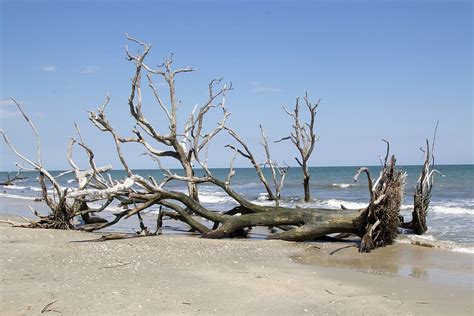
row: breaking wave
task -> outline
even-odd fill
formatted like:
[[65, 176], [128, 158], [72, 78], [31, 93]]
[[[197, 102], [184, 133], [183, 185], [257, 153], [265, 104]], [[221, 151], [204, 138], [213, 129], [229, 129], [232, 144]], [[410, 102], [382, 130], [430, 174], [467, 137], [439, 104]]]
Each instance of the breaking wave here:
[[418, 246], [433, 248], [437, 248], [444, 249], [456, 252], [474, 254], [474, 244], [460, 244], [448, 241], [441, 241], [437, 239], [431, 235], [400, 235], [396, 241], [400, 243], [410, 244]]
[[323, 206], [331, 208], [340, 209], [342, 204], [345, 208], [351, 209], [355, 209], [367, 207], [368, 203], [362, 202], [355, 202], [342, 200], [334, 199], [330, 199], [328, 200], [324, 200], [320, 202], [322, 206]]
[[14, 190], [20, 190], [24, 191], [25, 190], [29, 190], [37, 192], [41, 192], [41, 188], [32, 186], [24, 186], [12, 185], [8, 185], [10, 186], [6, 186], [2, 187], [5, 189]]
[[19, 195], [4, 193], [0, 193], [0, 197], [7, 198], [15, 199], [28, 200], [33, 201], [37, 198], [35, 197], [21, 195]]
[[352, 187], [356, 184], [350, 183], [332, 183], [331, 187], [346, 188]]
[[3, 186], [8, 189], [19, 190], [24, 190], [30, 188], [26, 186], [25, 186], [10, 185], [6, 186]]
[[199, 198], [200, 202], [208, 204], [214, 204], [231, 203], [235, 201], [225, 193], [220, 191], [206, 190], [200, 190], [199, 193]]
[[470, 207], [470, 208], [458, 203], [444, 203], [440, 205], [431, 205], [429, 209], [429, 211], [434, 212], [432, 213], [446, 214], [465, 215], [474, 216], [474, 208]]

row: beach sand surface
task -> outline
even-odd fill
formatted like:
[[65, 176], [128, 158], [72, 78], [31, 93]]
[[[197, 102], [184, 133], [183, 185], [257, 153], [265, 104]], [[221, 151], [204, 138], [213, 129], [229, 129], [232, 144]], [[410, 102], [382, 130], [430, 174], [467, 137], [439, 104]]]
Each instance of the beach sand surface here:
[[16, 228], [1, 223], [0, 228], [0, 310], [2, 315], [36, 315], [40, 314], [87, 315], [174, 315], [178, 314], [257, 315], [473, 315], [473, 255], [403, 244], [397, 244], [377, 250], [370, 254], [359, 254], [353, 243], [294, 243], [279, 241], [255, 240], [210, 240], [188, 236], [166, 235], [151, 237], [92, 242], [101, 235], [82, 232]]

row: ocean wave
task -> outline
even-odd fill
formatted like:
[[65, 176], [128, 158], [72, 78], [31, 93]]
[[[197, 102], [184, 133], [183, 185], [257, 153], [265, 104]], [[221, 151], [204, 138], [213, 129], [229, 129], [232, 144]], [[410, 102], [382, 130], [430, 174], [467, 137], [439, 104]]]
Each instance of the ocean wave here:
[[[431, 204], [429, 208], [430, 212], [441, 214], [468, 215], [474, 216], [474, 208], [465, 206], [465, 203], [461, 203], [449, 202], [451, 203], [435, 204]], [[363, 202], [359, 202], [343, 200], [335, 199], [330, 199], [326, 200], [322, 200], [317, 203], [316, 207], [320, 206], [334, 208], [339, 209], [342, 205], [349, 209], [355, 209], [367, 207], [369, 203]], [[401, 211], [412, 211], [414, 205], [408, 204], [403, 204], [401, 207]]]
[[20, 190], [24, 190], [30, 187], [23, 186], [11, 185], [7, 185], [9, 186], [5, 186], [3, 187], [7, 189]]
[[229, 202], [234, 200], [230, 198], [213, 195], [211, 195], [199, 194], [199, 201], [203, 203], [212, 204], [220, 203], [224, 203]]
[[113, 213], [117, 213], [122, 211], [125, 209], [122, 207], [111, 205], [109, 205], [105, 210]]
[[261, 185], [259, 184], [261, 183], [251, 182], [250, 183], [240, 184], [236, 184], [232, 186], [234, 190], [235, 189], [242, 189], [255, 188]]
[[349, 201], [334, 199], [330, 199], [328, 200], [324, 200], [320, 201], [321, 205], [324, 206], [332, 208], [340, 209], [342, 205], [347, 208], [351, 209], [355, 209], [367, 207], [369, 203], [363, 202], [357, 202]]
[[474, 210], [473, 208], [469, 208], [453, 205], [451, 206], [447, 205], [431, 205], [429, 209], [429, 211], [434, 212], [432, 213], [446, 214], [467, 215], [474, 216]]
[[68, 185], [69, 184], [77, 181], [74, 179], [70, 179], [68, 180], [67, 181]]
[[209, 190], [200, 190], [199, 193], [199, 199], [201, 203], [212, 204], [217, 204], [234, 202], [233, 198], [232, 198], [222, 191], [216, 191], [211, 189]]
[[33, 201], [38, 197], [35, 197], [19, 195], [4, 193], [0, 193], [0, 197], [15, 199], [28, 200]]
[[331, 185], [332, 187], [345, 188], [353, 187], [356, 184], [350, 183], [332, 183]]
[[[31, 186], [23, 186], [12, 185], [4, 187], [4, 189], [19, 190], [25, 191], [26, 190], [30, 190], [36, 192], [40, 192], [43, 190], [39, 187]], [[52, 190], [48, 190], [48, 192], [52, 193]]]
[[430, 235], [399, 235], [396, 242], [402, 243], [425, 247], [434, 248], [446, 249], [451, 251], [463, 253], [474, 254], [474, 244], [460, 244], [448, 241], [443, 241], [437, 240], [434, 236]]
[[269, 197], [268, 193], [260, 193], [257, 198], [257, 201], [269, 201]]

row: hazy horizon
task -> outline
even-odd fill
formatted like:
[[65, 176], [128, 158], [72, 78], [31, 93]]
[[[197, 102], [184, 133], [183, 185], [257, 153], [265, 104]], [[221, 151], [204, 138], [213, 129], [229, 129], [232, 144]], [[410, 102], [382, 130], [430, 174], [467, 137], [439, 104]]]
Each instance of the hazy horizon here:
[[[309, 166], [309, 168], [355, 168], [364, 167], [373, 168], [380, 167], [380, 165], [346, 165], [336, 166], [323, 165], [319, 166]], [[441, 167], [452, 166], [474, 166], [474, 164], [435, 164], [435, 170], [437, 166]], [[132, 168], [132, 170], [137, 171], [156, 170], [160, 170], [160, 168]], [[396, 165], [400, 168], [407, 167], [422, 167], [422, 164], [416, 165], [405, 164], [407, 165]], [[46, 169], [50, 172], [63, 172], [71, 169]], [[209, 167], [210, 170], [225, 169], [229, 170], [229, 167]], [[17, 169], [10, 170], [0, 170], [0, 172], [5, 173], [11, 172], [11, 173], [19, 171]], [[237, 170], [242, 169], [255, 169], [251, 166], [243, 167], [233, 167]], [[119, 169], [112, 168], [113, 171], [120, 171], [125, 172], [125, 169]], [[300, 166], [290, 166], [290, 169], [300, 169]], [[173, 171], [178, 170], [182, 170], [182, 168], [170, 168], [169, 170]], [[195, 168], [195, 170], [202, 170], [202, 168]], [[25, 172], [38, 172], [33, 170], [34, 171], [22, 171]]]

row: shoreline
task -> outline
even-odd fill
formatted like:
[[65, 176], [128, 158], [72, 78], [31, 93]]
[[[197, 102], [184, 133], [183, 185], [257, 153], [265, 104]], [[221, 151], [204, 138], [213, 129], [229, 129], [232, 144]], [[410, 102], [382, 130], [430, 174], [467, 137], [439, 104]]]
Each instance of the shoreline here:
[[293, 243], [281, 241], [253, 240], [212, 240], [180, 235], [167, 235], [100, 242], [83, 242], [95, 238], [98, 234], [81, 232], [15, 228], [0, 223], [1, 261], [2, 276], [0, 293], [2, 310], [7, 314], [38, 314], [48, 303], [55, 302], [46, 309], [54, 309], [64, 314], [178, 314], [295, 314], [310, 315], [333, 314], [365, 314], [369, 315], [392, 314], [471, 314], [473, 310], [472, 291], [473, 287], [473, 255], [398, 243], [367, 254], [359, 254], [351, 243]]
[[[17, 196], [7, 195], [0, 193], [0, 216], [16, 217], [21, 216], [31, 219], [35, 219], [35, 217], [27, 207], [30, 203], [41, 214], [47, 214], [49, 210], [45, 203], [41, 202], [35, 201], [33, 197], [25, 196]], [[429, 231], [424, 235], [400, 234], [397, 243], [402, 243], [416, 245], [445, 250], [461, 253], [474, 254], [474, 243], [462, 243], [449, 240], [439, 239]], [[130, 218], [126, 221], [122, 221], [113, 226], [100, 231], [106, 233], [114, 232], [119, 233], [135, 233], [139, 228], [139, 222], [134, 218]], [[186, 234], [188, 225], [171, 220], [165, 223], [163, 227], [163, 232], [174, 234]], [[155, 227], [156, 223], [156, 214], [153, 212], [143, 214], [145, 225], [151, 228]], [[267, 231], [262, 230], [258, 228], [254, 228], [250, 234], [250, 238], [262, 240], [267, 235]], [[108, 219], [113, 219], [113, 210], [106, 209], [101, 215]], [[351, 202], [346, 202], [345, 205], [350, 205]], [[342, 203], [334, 203], [339, 205]], [[472, 220], [468, 217], [468, 221]]]

